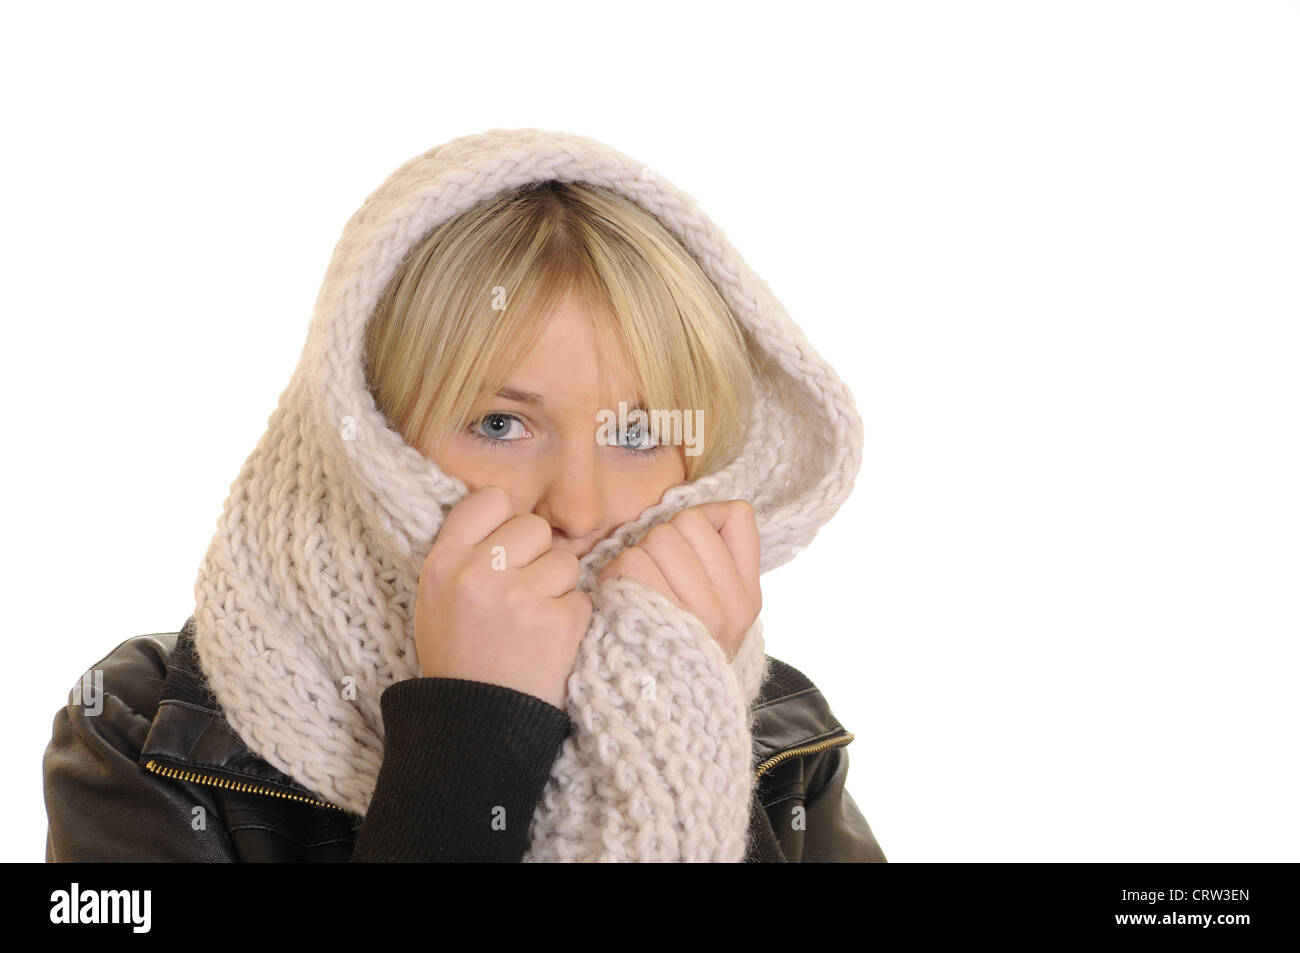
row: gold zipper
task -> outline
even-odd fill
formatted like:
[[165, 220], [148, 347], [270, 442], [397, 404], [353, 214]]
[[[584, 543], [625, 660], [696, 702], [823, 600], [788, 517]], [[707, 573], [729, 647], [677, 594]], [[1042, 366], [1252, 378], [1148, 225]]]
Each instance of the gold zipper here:
[[799, 755], [810, 754], [832, 747], [848, 744], [855, 738], [854, 733], [844, 733], [846, 734], [811, 745], [802, 746], [786, 750], [768, 758], [759, 764], [755, 772], [755, 780], [760, 777], [774, 766], [791, 757]]
[[[170, 778], [244, 792], [283, 798], [342, 811], [338, 806], [321, 800], [267, 786], [209, 775], [162, 765], [150, 758], [144, 766], [152, 772]], [[801, 746], [786, 750], [766, 759], [758, 765], [755, 774], [755, 780], [783, 761], [792, 757], [816, 753], [825, 749], [850, 743], [855, 737], [852, 732], [811, 745]]]
[[336, 805], [295, 793], [283, 791], [272, 787], [203, 774], [189, 770], [183, 770], [162, 765], [151, 759], [144, 766], [152, 772], [170, 778], [245, 792], [288, 799], [330, 808], [337, 810], [344, 810]]

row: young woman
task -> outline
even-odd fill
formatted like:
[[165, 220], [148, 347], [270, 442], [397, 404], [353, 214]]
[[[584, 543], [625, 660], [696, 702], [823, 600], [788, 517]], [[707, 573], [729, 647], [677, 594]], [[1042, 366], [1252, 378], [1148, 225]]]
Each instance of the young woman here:
[[456, 138], [405, 163], [349, 219], [325, 277], [298, 367], [232, 489], [195, 585], [196, 609], [179, 632], [130, 638], [93, 667], [57, 716], [44, 764], [50, 860], [252, 860], [797, 861], [886, 859], [844, 786], [851, 735], [801, 672], [763, 653], [760, 574], [791, 560], [847, 497], [861, 462], [862, 427], [849, 391], [691, 198], [621, 153], [584, 137], [525, 128]]

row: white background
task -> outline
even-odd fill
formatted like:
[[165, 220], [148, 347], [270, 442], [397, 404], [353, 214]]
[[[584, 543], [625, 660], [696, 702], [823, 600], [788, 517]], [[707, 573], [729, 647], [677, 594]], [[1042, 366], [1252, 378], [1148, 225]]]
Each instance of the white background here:
[[1300, 13], [1293, 3], [1104, 2], [905, 3], [404, 4], [6, 4], [0, 29], [4, 287], [4, 742], [0, 859], [43, 859], [42, 755], [55, 713], [82, 672], [129, 635], [176, 630], [192, 611], [193, 581], [226, 494], [296, 364], [319, 283], [343, 224], [370, 191], [404, 160], [459, 134], [528, 125], [587, 134], [637, 158], [698, 199], [854, 391], [867, 429], [865, 463], [851, 499], [800, 557], [763, 578], [768, 651], [808, 673], [852, 733], [849, 786], [890, 860], [1300, 861], [1296, 748], [1300, 450], [1297, 446], [1300, 223]]

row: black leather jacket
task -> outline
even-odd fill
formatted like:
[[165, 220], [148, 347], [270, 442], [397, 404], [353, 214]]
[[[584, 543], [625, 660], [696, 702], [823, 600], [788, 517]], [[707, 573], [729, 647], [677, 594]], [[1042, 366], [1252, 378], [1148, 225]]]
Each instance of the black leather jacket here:
[[[43, 757], [44, 791], [48, 821], [46, 862], [83, 861], [348, 861], [364, 819], [328, 803], [254, 754], [231, 729], [203, 682], [191, 650], [186, 665], [169, 665], [181, 634], [192, 635], [192, 617], [180, 632], [142, 635], [125, 640], [88, 671], [85, 700], [79, 683], [54, 719], [53, 735]], [[759, 717], [753, 740], [758, 784], [751, 813], [748, 861], [791, 862], [848, 861], [886, 862], [870, 827], [844, 786], [848, 770], [847, 746], [854, 738], [834, 717], [820, 691], [800, 672], [777, 659], [756, 703]], [[201, 822], [206, 836], [176, 836]]]

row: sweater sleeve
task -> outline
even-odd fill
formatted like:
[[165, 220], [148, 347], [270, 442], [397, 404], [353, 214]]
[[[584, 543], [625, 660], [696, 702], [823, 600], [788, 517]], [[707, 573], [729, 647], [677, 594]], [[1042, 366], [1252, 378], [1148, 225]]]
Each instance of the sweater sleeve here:
[[519, 862], [527, 849], [530, 821], [561, 746], [572, 726], [568, 713], [532, 695], [490, 683], [453, 678], [421, 677], [397, 681], [385, 689], [380, 699], [385, 735], [384, 754], [371, 804], [357, 833], [351, 862]]

